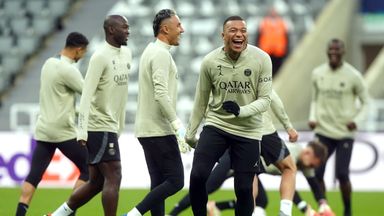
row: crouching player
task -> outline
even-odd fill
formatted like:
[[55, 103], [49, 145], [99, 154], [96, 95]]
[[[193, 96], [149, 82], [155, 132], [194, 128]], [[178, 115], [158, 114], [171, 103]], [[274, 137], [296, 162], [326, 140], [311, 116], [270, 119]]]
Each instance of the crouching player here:
[[[333, 216], [334, 214], [328, 204], [317, 180], [315, 177], [315, 168], [319, 167], [324, 162], [327, 157], [327, 150], [323, 145], [316, 141], [310, 141], [307, 146], [303, 147], [297, 144], [288, 143], [286, 145], [292, 157], [295, 161], [298, 170], [302, 172], [306, 179], [319, 205], [319, 209], [318, 213], [309, 205], [304, 201], [301, 198], [298, 192], [296, 190], [295, 192], [293, 201], [300, 210], [302, 212], [307, 216], [315, 216], [319, 215], [324, 216]], [[255, 175], [254, 184], [254, 193], [256, 197], [256, 205], [253, 216], [266, 216], [265, 208], [267, 207], [268, 201], [267, 195], [261, 182]], [[216, 202], [214, 206], [212, 203], [208, 204], [209, 212], [218, 212], [217, 210], [231, 209], [236, 205], [236, 201], [230, 200], [232, 201]], [[264, 174], [277, 175], [281, 175], [281, 173], [275, 165], [271, 164], [267, 166], [262, 158], [263, 165], [264, 169], [260, 175]], [[257, 193], [255, 189], [259, 189]], [[211, 214], [216, 216], [217, 214]]]

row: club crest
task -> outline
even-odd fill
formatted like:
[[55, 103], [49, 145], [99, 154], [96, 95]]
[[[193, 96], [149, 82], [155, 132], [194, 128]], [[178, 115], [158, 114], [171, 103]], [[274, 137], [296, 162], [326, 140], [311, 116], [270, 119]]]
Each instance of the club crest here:
[[246, 76], [250, 76], [252, 73], [251, 69], [245, 69], [244, 72], [245, 77]]

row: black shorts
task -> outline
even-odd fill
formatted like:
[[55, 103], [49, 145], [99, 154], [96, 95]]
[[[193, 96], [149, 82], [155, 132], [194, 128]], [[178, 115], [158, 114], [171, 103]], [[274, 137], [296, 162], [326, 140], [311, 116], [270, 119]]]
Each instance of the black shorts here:
[[261, 155], [263, 158], [267, 166], [271, 164], [282, 160], [288, 156], [290, 154], [288, 149], [283, 140], [279, 137], [277, 132], [275, 132], [267, 135], [263, 135], [261, 142]]
[[27, 177], [26, 176], [26, 181], [30, 183], [36, 188], [41, 180], [43, 175], [51, 161], [57, 148], [69, 159], [76, 165], [80, 172], [79, 180], [87, 181], [89, 177], [87, 162], [87, 152], [86, 148], [78, 143], [75, 138], [70, 140], [65, 141], [58, 143], [49, 142], [41, 141], [37, 141], [37, 144], [32, 156], [31, 167], [30, 171]]
[[87, 145], [89, 158], [88, 163], [92, 165], [97, 164], [101, 162], [112, 161], [120, 161], [120, 154], [117, 135], [116, 133], [108, 132], [93, 132], [89, 131], [88, 136]]
[[209, 164], [217, 162], [227, 149], [229, 149], [230, 158], [231, 162], [231, 166], [235, 172], [259, 172], [260, 159], [259, 155], [260, 151], [260, 141], [255, 139], [251, 139], [239, 136], [234, 135], [226, 132], [213, 126], [205, 126], [200, 136], [200, 138], [194, 154], [194, 161], [203, 163], [207, 162]]

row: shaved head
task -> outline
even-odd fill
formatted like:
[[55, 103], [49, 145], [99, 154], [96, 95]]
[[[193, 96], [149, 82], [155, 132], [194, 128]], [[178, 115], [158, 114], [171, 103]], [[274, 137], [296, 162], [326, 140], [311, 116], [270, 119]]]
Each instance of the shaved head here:
[[129, 34], [129, 26], [127, 18], [123, 16], [119, 15], [108, 15], [104, 21], [104, 22], [103, 26], [107, 42], [116, 47], [120, 47], [122, 45], [127, 45], [127, 41]]
[[115, 26], [121, 22], [122, 21], [127, 21], [127, 20], [124, 16], [118, 15], [109, 15], [109, 17], [108, 15], [104, 21], [104, 25], [103, 25], [105, 33], [106, 32], [107, 32], [109, 27], [111, 27]]
[[332, 46], [333, 44], [337, 44], [342, 48], [344, 49], [345, 47], [344, 43], [341, 39], [335, 38], [331, 38], [333, 39], [329, 40], [328, 45], [328, 47]]

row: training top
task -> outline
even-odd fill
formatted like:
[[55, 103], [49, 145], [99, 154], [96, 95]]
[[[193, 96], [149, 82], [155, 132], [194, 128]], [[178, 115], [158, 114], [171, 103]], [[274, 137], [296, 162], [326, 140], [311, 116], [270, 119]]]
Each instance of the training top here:
[[125, 46], [118, 48], [106, 43], [104, 43], [90, 58], [88, 69], [85, 78], [85, 82], [80, 102], [78, 129], [77, 140], [87, 140], [87, 131], [95, 131], [112, 132], [120, 135], [125, 125], [125, 110], [128, 94], [128, 88], [129, 74], [131, 67], [132, 57], [130, 49]]
[[264, 132], [263, 135], [271, 134], [275, 132], [276, 130], [275, 126], [274, 126], [270, 112], [272, 111], [272, 112], [277, 118], [284, 127], [286, 131], [287, 130], [293, 127], [288, 116], [286, 112], [283, 104], [280, 98], [276, 92], [272, 88], [271, 96], [271, 100], [270, 109], [266, 112], [263, 113], [263, 123], [264, 127], [263, 128]]
[[135, 123], [135, 137], [145, 137], [162, 136], [174, 134], [173, 130], [170, 123], [177, 119], [176, 112], [178, 73], [175, 63], [170, 53], [171, 46], [158, 39], [154, 42], [148, 44], [143, 53], [140, 60], [139, 71], [139, 81], [138, 104]]
[[[286, 145], [295, 164], [297, 164], [297, 166], [298, 170], [302, 171], [303, 175], [308, 178], [310, 177], [314, 177], [315, 175], [315, 169], [313, 168], [303, 168], [302, 165], [301, 167], [299, 162], [300, 158], [300, 154], [303, 149], [302, 145], [290, 143], [286, 143]], [[273, 175], [281, 175], [281, 173], [280, 171], [275, 165], [271, 164], [267, 166], [262, 156], [261, 159], [261, 160], [265, 169], [266, 173]]]
[[83, 83], [83, 77], [79, 70], [73, 65], [74, 60], [62, 55], [56, 57], [52, 57], [46, 60], [41, 71], [40, 98], [39, 97], [40, 112], [37, 121], [35, 131], [35, 139], [41, 141], [57, 143], [76, 138], [75, 107], [76, 93], [81, 94]]
[[[346, 62], [343, 62], [342, 66], [334, 71], [331, 69], [328, 63], [323, 64], [314, 69], [312, 76], [312, 98], [309, 121], [317, 122], [314, 132], [333, 139], [354, 138], [355, 131], [349, 131], [346, 125], [350, 122], [358, 123], [364, 118], [368, 105], [368, 94], [361, 73], [352, 66]], [[360, 105], [355, 104], [359, 99]]]
[[[269, 55], [257, 47], [248, 44], [246, 49], [243, 50], [237, 61], [230, 59], [221, 47], [214, 50], [204, 57], [201, 67], [198, 83], [196, 89], [194, 105], [186, 134], [187, 138], [193, 138], [204, 116], [205, 118], [205, 125], [211, 125], [234, 135], [260, 140], [263, 134], [263, 130], [262, 113], [268, 109], [270, 104], [270, 97], [272, 86], [272, 65]], [[235, 101], [240, 107], [240, 113], [238, 117], [225, 111], [222, 107], [224, 101]], [[212, 101], [208, 104], [210, 94], [212, 94]]]

